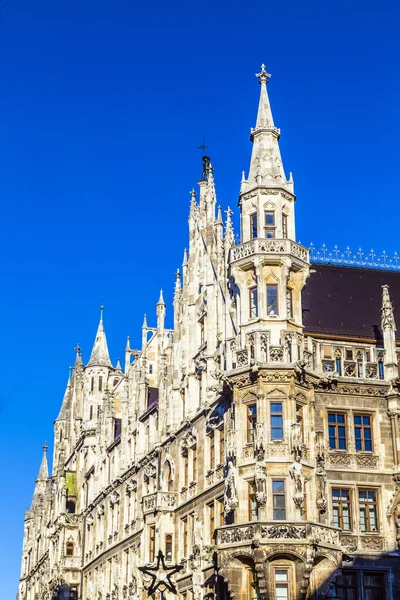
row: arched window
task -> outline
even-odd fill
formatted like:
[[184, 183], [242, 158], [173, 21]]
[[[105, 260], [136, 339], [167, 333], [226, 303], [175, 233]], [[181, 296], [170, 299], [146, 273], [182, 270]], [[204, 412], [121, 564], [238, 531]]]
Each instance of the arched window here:
[[75, 514], [76, 509], [76, 505], [74, 501], [70, 500], [66, 502], [66, 512], [70, 514]]
[[74, 554], [74, 543], [71, 541], [70, 541], [66, 543], [66, 556], [73, 556]]

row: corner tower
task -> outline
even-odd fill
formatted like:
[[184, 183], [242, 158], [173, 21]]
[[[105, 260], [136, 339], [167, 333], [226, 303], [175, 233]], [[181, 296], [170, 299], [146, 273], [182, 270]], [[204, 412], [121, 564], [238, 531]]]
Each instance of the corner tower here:
[[261, 72], [257, 74], [261, 88], [256, 124], [251, 130], [250, 138], [253, 143], [249, 173], [247, 179], [243, 175], [239, 198], [241, 230], [241, 244], [232, 248], [230, 257], [231, 291], [236, 298], [235, 307], [235, 317], [240, 330], [239, 345], [244, 353], [244, 359], [238, 354], [238, 366], [250, 356], [253, 361], [266, 362], [294, 362], [302, 358], [302, 324], [301, 291], [309, 274], [308, 250], [295, 242], [294, 187], [292, 177], [286, 178], [279, 147], [280, 130], [275, 126], [267, 91], [267, 85], [270, 75], [262, 64]]

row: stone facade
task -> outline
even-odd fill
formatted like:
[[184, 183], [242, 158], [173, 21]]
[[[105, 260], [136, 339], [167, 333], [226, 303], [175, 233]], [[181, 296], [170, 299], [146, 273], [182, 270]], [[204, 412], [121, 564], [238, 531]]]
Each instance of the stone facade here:
[[189, 248], [175, 282], [173, 331], [165, 328], [166, 305], [161, 294], [156, 307], [157, 327], [143, 323], [141, 349], [126, 346], [124, 371], [110, 361], [102, 315], [89, 362], [84, 366], [80, 347], [76, 348], [76, 360], [54, 428], [53, 476], [49, 476], [45, 449], [31, 506], [25, 517], [19, 600], [46, 600], [58, 596], [87, 600], [146, 599], [146, 582], [138, 568], [153, 563], [160, 549], [169, 563], [184, 566], [175, 579], [181, 600], [201, 600], [212, 597], [242, 599], [395, 598], [400, 585], [398, 549], [400, 545], [400, 400], [394, 315], [387, 285], [383, 287], [381, 323], [383, 343], [341, 336], [315, 336], [304, 330], [302, 319], [302, 291], [310, 274], [309, 251], [295, 241], [294, 183], [284, 172], [278, 144], [280, 132], [274, 124], [267, 92], [268, 75], [263, 65], [258, 77], [262, 88], [255, 129], [250, 130], [253, 148], [248, 178], [243, 174], [240, 193], [241, 242], [235, 245], [230, 208], [223, 223], [221, 207], [217, 207], [212, 166], [206, 156], [198, 195], [192, 191], [189, 221]]

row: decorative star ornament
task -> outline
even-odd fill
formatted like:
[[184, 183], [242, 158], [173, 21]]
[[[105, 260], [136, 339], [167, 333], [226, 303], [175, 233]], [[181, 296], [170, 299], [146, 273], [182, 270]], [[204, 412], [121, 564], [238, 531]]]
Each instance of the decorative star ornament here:
[[165, 565], [165, 559], [162, 551], [160, 549], [157, 556], [157, 561], [155, 567], [139, 567], [139, 570], [143, 573], [151, 577], [151, 582], [147, 590], [149, 596], [152, 596], [157, 589], [161, 591], [169, 591], [176, 595], [177, 591], [176, 588], [171, 578], [171, 576], [180, 571], [183, 567], [183, 565], [177, 565], [169, 567]]

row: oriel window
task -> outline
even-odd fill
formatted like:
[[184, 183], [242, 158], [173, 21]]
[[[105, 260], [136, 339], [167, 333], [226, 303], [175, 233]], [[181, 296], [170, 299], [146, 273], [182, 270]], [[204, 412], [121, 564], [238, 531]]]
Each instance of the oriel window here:
[[354, 425], [355, 437], [356, 451], [361, 451], [372, 452], [372, 436], [371, 415], [354, 415]]
[[67, 542], [66, 545], [66, 556], [73, 556], [74, 554], [74, 543], [72, 542]]
[[193, 481], [197, 479], [197, 447], [195, 446], [192, 450], [192, 479]]
[[270, 402], [270, 416], [271, 436], [271, 440], [283, 440], [283, 406], [281, 402]]
[[271, 238], [275, 238], [275, 212], [273, 211], [266, 211], [265, 214], [265, 228], [264, 226], [265, 237], [271, 239]]
[[256, 497], [256, 485], [254, 482], [250, 483], [249, 484], [249, 497], [248, 495], [249, 501], [248, 510], [249, 514], [248, 517], [249, 521], [257, 521], [258, 519], [258, 505]]
[[209, 436], [209, 441], [210, 461], [210, 469], [214, 469], [215, 465], [215, 436], [214, 431], [212, 431]]
[[258, 292], [257, 287], [254, 287], [249, 289], [249, 308], [250, 306], [249, 316], [250, 318], [254, 318], [258, 316]]
[[272, 483], [273, 507], [273, 520], [286, 520], [286, 507], [285, 488], [285, 484], [284, 480], [273, 480]]
[[168, 534], [167, 534], [165, 538], [165, 557], [167, 561], [171, 562], [172, 560], [172, 535]]
[[362, 532], [375, 532], [379, 531], [378, 524], [377, 501], [377, 495], [375, 490], [363, 490], [359, 489], [359, 500], [360, 522], [360, 528]]
[[182, 519], [183, 535], [183, 556], [187, 558], [188, 552], [188, 527], [187, 518]]
[[255, 438], [255, 434], [257, 419], [257, 404], [252, 404], [247, 407], [247, 442], [254, 443]]
[[149, 529], [149, 562], [153, 562], [155, 559], [155, 526], [150, 526]]
[[275, 284], [267, 284], [267, 315], [278, 315], [278, 286]]
[[214, 502], [213, 502], [208, 505], [209, 521], [209, 540], [211, 544], [214, 544], [215, 542], [214, 534], [215, 530], [215, 515]]
[[225, 462], [225, 441], [224, 428], [222, 427], [219, 431], [219, 460], [220, 464], [224, 464]]
[[184, 457], [184, 486], [187, 487], [188, 485], [188, 478], [189, 480], [188, 471], [188, 455], [187, 453]]
[[343, 413], [329, 413], [328, 416], [329, 444], [330, 449], [335, 450], [346, 450], [347, 448], [346, 420], [346, 415]]
[[257, 214], [254, 214], [250, 215], [250, 238], [253, 239], [257, 238], [258, 237], [258, 233], [257, 228], [258, 230]]
[[288, 220], [287, 215], [283, 214], [282, 217], [282, 236], [285, 240], [288, 236]]
[[333, 488], [332, 491], [333, 525], [347, 531], [352, 529], [351, 513], [350, 494], [349, 489], [345, 489]]
[[293, 296], [292, 289], [287, 287], [286, 296], [286, 297], [287, 318], [289, 319], [293, 318]]

